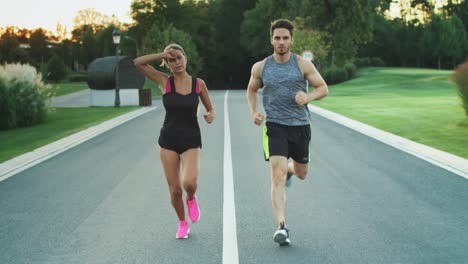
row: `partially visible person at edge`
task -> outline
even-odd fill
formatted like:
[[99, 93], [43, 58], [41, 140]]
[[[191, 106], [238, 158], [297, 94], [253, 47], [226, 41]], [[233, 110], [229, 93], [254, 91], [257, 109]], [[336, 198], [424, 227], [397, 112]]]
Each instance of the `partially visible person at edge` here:
[[[169, 188], [171, 203], [175, 210], [179, 221], [176, 238], [181, 239], [188, 238], [190, 227], [186, 220], [184, 204], [182, 198], [184, 189], [186, 193], [185, 200], [190, 221], [195, 224], [200, 218], [200, 210], [196, 196], [200, 165], [200, 154], [202, 145], [200, 129], [197, 119], [198, 104], [200, 98], [206, 110], [204, 118], [208, 124], [212, 123], [216, 115], [205, 82], [201, 79], [193, 77], [186, 72], [187, 57], [182, 47], [176, 44], [170, 44], [161, 53], [145, 55], [135, 59], [134, 64], [147, 78], [158, 84], [163, 94], [162, 99], [166, 114], [158, 141], [160, 148], [160, 156]], [[155, 69], [148, 64], [159, 60], [170, 69], [171, 76]], [[180, 180], [182, 176], [182, 185]]]
[[[263, 131], [263, 141], [265, 160], [269, 161], [271, 181], [271, 202], [274, 219], [278, 227], [274, 233], [273, 240], [281, 245], [290, 245], [289, 231], [286, 226], [286, 206], [287, 198], [285, 186], [289, 186], [294, 175], [303, 181], [308, 173], [309, 151], [309, 145], [311, 137], [310, 116], [307, 106], [310, 101], [321, 99], [328, 95], [328, 88], [324, 80], [311, 62], [289, 51], [294, 41], [293, 35], [294, 27], [290, 20], [280, 19], [271, 23], [270, 34], [270, 41], [274, 51], [272, 55], [253, 65], [246, 95], [251, 116], [255, 124], [260, 126], [265, 119], [265, 115], [257, 110], [257, 92], [263, 86], [263, 106], [266, 113], [266, 121]], [[306, 80], [315, 88], [311, 92], [307, 91]]]

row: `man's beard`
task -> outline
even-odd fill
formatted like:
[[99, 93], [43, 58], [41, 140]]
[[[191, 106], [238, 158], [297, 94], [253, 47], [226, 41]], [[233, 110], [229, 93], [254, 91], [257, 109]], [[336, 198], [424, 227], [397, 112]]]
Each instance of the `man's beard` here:
[[276, 52], [277, 54], [282, 56], [283, 55], [287, 54], [290, 50], [289, 48], [284, 48], [284, 51], [280, 52], [280, 49], [278, 48], [277, 47]]

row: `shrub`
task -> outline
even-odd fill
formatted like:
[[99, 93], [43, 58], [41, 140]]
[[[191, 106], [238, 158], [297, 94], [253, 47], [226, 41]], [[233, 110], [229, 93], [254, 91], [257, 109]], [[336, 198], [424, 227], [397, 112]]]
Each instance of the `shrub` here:
[[81, 73], [73, 73], [68, 76], [68, 81], [73, 82], [87, 82], [87, 74]]
[[348, 75], [348, 79], [350, 79], [354, 77], [356, 73], [357, 69], [356, 65], [350, 62], [346, 62], [348, 63], [345, 63], [344, 68], [346, 71]]
[[9, 98], [8, 88], [5, 83], [4, 81], [0, 80], [0, 130], [7, 130], [7, 129], [16, 127], [16, 115], [15, 108], [13, 102], [14, 101]]
[[49, 80], [57, 82], [64, 79], [66, 76], [66, 67], [62, 60], [59, 56], [55, 55], [54, 55], [49, 61], [47, 65], [47, 80]]
[[462, 107], [463, 107], [465, 111], [465, 115], [468, 116], [468, 61], [457, 67], [452, 76], [452, 80], [457, 84], [457, 90], [462, 102]]
[[357, 67], [364, 67], [369, 66], [371, 65], [370, 58], [366, 57], [364, 58], [356, 58], [355, 57], [354, 62]]
[[0, 120], [0, 130], [8, 129], [18, 127], [28, 126], [42, 122], [46, 119], [48, 100], [52, 95], [50, 91], [51, 87], [43, 83], [41, 79], [41, 74], [38, 74], [35, 68], [29, 65], [13, 64], [8, 64], [0, 67]]
[[385, 66], [385, 62], [380, 58], [376, 57], [372, 57], [371, 59], [370, 57], [370, 65], [373, 66], [381, 67]]
[[336, 84], [342, 82], [343, 82], [349, 79], [347, 71], [343, 68], [345, 67], [339, 67], [335, 65], [331, 65], [328, 69], [325, 70], [325, 76], [324, 76], [327, 83], [328, 84]]
[[361, 67], [374, 66], [381, 67], [385, 66], [385, 62], [380, 58], [376, 57], [370, 57], [372, 58], [366, 57], [362, 58], [356, 58], [355, 57], [354, 62], [357, 67]]
[[45, 120], [47, 111], [47, 108], [45, 103], [45, 99], [42, 94], [38, 93], [36, 87], [32, 83], [21, 81], [15, 81], [10, 85], [9, 90], [10, 96], [13, 100], [15, 106], [16, 122], [16, 126], [21, 127], [31, 126], [39, 123]]

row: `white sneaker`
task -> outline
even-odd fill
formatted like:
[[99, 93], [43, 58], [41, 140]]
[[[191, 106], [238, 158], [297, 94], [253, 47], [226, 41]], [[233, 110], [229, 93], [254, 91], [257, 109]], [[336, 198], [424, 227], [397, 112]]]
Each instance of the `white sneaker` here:
[[273, 236], [274, 242], [281, 244], [279, 245], [281, 246], [286, 246], [290, 244], [289, 234], [289, 230], [286, 228], [281, 228], [283, 229], [278, 229], [274, 234], [274, 238]]

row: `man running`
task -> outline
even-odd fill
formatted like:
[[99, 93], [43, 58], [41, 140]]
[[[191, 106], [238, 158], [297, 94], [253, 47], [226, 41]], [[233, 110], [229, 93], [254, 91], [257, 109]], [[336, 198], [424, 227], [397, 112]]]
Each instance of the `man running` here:
[[[328, 95], [328, 88], [324, 80], [311, 62], [291, 52], [290, 48], [294, 41], [293, 36], [294, 25], [288, 20], [280, 19], [272, 22], [270, 30], [271, 44], [275, 52], [263, 60], [258, 62], [253, 65], [247, 91], [247, 99], [252, 119], [256, 125], [261, 125], [265, 118], [263, 114], [257, 111], [257, 92], [263, 86], [263, 106], [266, 113], [266, 121], [263, 140], [265, 159], [269, 160], [271, 181], [271, 200], [274, 218], [278, 227], [273, 237], [274, 241], [282, 245], [290, 245], [289, 232], [286, 226], [286, 196], [285, 183], [290, 181], [292, 175], [296, 175], [301, 180], [305, 179], [308, 171], [309, 153], [309, 145], [311, 136], [309, 112], [307, 106], [310, 101], [320, 99]], [[306, 80], [314, 87], [313, 92], [307, 92]], [[289, 158], [293, 159], [288, 163]]]

